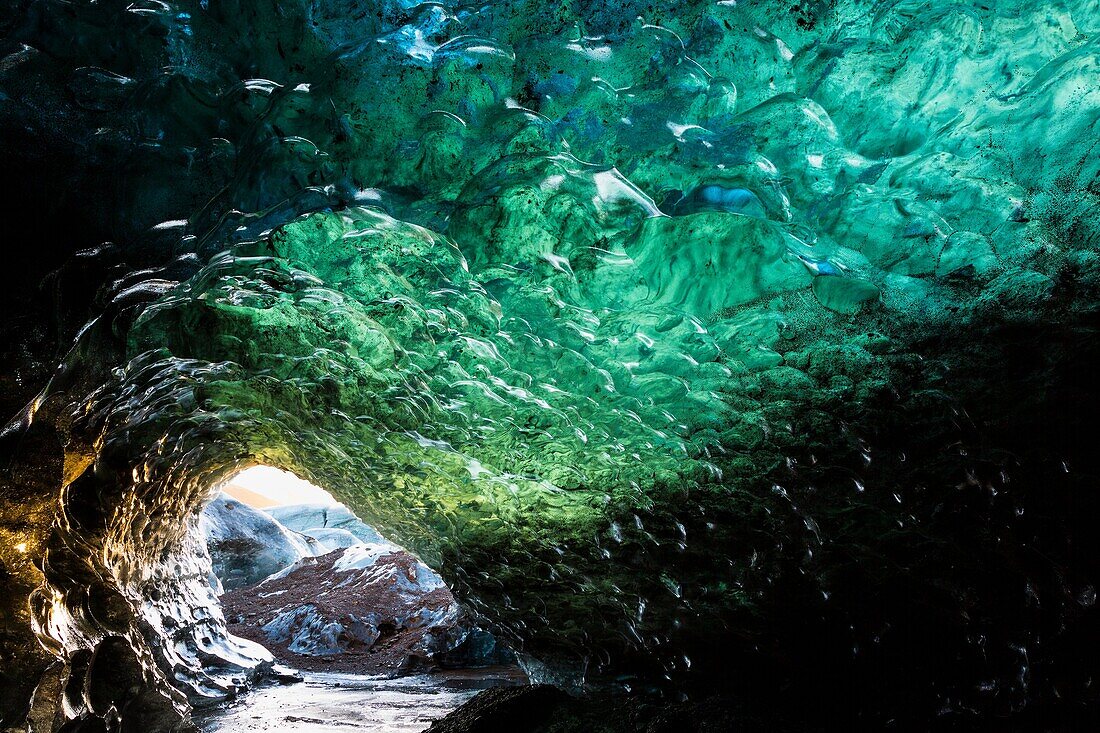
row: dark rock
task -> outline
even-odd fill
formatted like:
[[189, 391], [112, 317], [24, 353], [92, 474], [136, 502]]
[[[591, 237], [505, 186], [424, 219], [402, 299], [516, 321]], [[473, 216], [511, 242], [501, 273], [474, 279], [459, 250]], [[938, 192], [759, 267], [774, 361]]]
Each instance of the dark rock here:
[[387, 545], [359, 545], [314, 558], [305, 558], [290, 569], [254, 586], [229, 591], [221, 597], [231, 632], [263, 644], [290, 666], [313, 670], [396, 674], [440, 667], [465, 667], [514, 662], [513, 655], [490, 635], [469, 623], [441, 579], [412, 555]]
[[799, 731], [803, 733], [830, 729], [827, 723], [796, 717], [788, 704], [771, 697], [760, 701], [756, 707], [748, 708], [743, 701], [730, 697], [714, 697], [677, 702], [650, 695], [598, 692], [573, 697], [550, 685], [534, 685], [520, 688], [494, 688], [481, 693], [445, 717], [433, 723], [427, 733], [779, 733]]
[[549, 685], [533, 685], [524, 687], [498, 687], [484, 691], [444, 718], [433, 723], [426, 733], [520, 733], [542, 730], [545, 723], [569, 703], [569, 696], [557, 688]]
[[272, 679], [284, 685], [296, 684], [304, 681], [303, 676], [296, 671], [279, 665], [274, 665], [271, 675]]

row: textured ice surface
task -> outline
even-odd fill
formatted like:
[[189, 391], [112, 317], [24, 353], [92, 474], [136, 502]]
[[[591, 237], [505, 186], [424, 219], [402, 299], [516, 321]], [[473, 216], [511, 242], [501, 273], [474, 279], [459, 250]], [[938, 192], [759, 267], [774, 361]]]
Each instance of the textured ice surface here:
[[306, 557], [322, 554], [336, 548], [320, 548], [311, 538], [288, 530], [265, 513], [252, 508], [222, 493], [217, 496], [204, 508], [199, 521], [199, 528], [203, 535], [213, 562], [214, 574], [225, 590], [252, 585]]
[[[300, 504], [273, 506], [264, 511], [285, 527], [292, 530], [306, 533], [316, 538], [324, 534], [323, 530], [330, 530], [335, 533], [340, 531], [349, 533], [359, 541], [370, 544], [381, 544], [385, 542], [378, 532], [361, 521], [344, 505]], [[335, 539], [339, 534], [325, 535]]]
[[133, 720], [155, 719], [170, 682], [201, 698], [211, 672], [186, 651], [219, 620], [167, 628], [170, 620], [210, 614], [199, 560], [190, 575], [184, 518], [203, 504], [210, 486], [253, 461], [283, 467], [313, 481], [438, 570], [459, 597], [547, 678], [690, 689], [726, 681], [732, 690], [821, 689], [828, 705], [857, 699], [862, 722], [1025, 714], [1050, 701], [1093, 700], [1088, 676], [1069, 673], [1069, 659], [1096, 642], [1093, 504], [1072, 464], [1088, 453], [1065, 416], [1083, 408], [1100, 272], [1097, 175], [1100, 170], [1100, 7], [1095, 0], [1044, 2], [545, 2], [502, 0], [487, 3], [203, 2], [37, 4], [13, 21], [0, 72], [0, 115], [14, 129], [58, 128], [52, 144], [99, 164], [74, 191], [106, 172], [122, 183], [79, 209], [120, 236], [101, 306], [34, 413], [66, 430], [64, 508], [42, 523], [32, 553], [50, 547], [33, 613], [40, 637], [82, 676], [88, 649], [142, 681], [65, 710], [102, 717], [112, 701], [133, 701]]
[[307, 672], [303, 685], [267, 687], [251, 693], [240, 701], [204, 715], [197, 721], [203, 733], [256, 733], [263, 731], [282, 733], [339, 733], [350, 729], [363, 733], [419, 733], [485, 687], [503, 684], [517, 684], [513, 679], [493, 677], [492, 671], [461, 676], [457, 673], [449, 679], [432, 674], [396, 681], [355, 676]]

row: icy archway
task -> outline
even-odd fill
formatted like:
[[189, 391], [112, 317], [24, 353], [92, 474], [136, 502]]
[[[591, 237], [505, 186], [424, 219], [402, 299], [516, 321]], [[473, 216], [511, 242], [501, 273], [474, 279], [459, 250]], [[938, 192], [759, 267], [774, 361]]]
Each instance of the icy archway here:
[[[860, 690], [860, 720], [1029, 713], [1038, 704], [1094, 695], [1064, 664], [1074, 648], [1095, 643], [1095, 500], [1083, 492], [1089, 447], [1076, 431], [1097, 401], [1086, 376], [1096, 363], [1098, 118], [1095, 1], [937, 6], [915, 2], [759, 3], [375, 3], [180, 3], [38, 4], [7, 29], [17, 47], [0, 66], [4, 125], [22, 131], [64, 117], [55, 164], [90, 194], [72, 210], [118, 238], [119, 245], [83, 253], [55, 279], [62, 294], [75, 290], [73, 268], [102, 282], [62, 367], [4, 438], [13, 457], [2, 562], [18, 599], [5, 609], [5, 644], [28, 670], [4, 702], [5, 723], [31, 712], [35, 726], [154, 731], [257, 665], [245, 649], [235, 652], [204, 592], [188, 525], [219, 480], [258, 461], [312, 480], [438, 570], [466, 606], [502, 633], [537, 674], [563, 683], [754, 693], [784, 686], [834, 702]], [[99, 193], [91, 183], [109, 170], [121, 183]]]

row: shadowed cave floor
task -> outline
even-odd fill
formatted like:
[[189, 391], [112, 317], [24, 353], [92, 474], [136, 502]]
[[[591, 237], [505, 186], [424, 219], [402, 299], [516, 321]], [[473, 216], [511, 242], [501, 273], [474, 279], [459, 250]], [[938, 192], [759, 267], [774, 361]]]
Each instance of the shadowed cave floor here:
[[194, 719], [202, 733], [242, 733], [254, 731], [277, 731], [281, 733], [323, 733], [354, 730], [360, 733], [419, 733], [485, 688], [498, 685], [515, 685], [521, 682], [512, 668], [489, 668], [478, 670], [462, 670], [394, 679], [318, 672], [304, 672], [301, 682], [290, 684], [270, 683], [250, 691], [235, 701], [195, 714]]
[[664, 702], [626, 695], [573, 697], [550, 685], [525, 685], [512, 668], [485, 668], [392, 679], [306, 671], [301, 682], [290, 684], [271, 683], [251, 691], [237, 700], [195, 714], [194, 721], [202, 733], [246, 733], [272, 731], [282, 733], [328, 733], [353, 730], [362, 733], [682, 733], [724, 733], [728, 731], [805, 731], [830, 729], [790, 716], [790, 711], [773, 709], [765, 714], [727, 698], [712, 698], [694, 702]]

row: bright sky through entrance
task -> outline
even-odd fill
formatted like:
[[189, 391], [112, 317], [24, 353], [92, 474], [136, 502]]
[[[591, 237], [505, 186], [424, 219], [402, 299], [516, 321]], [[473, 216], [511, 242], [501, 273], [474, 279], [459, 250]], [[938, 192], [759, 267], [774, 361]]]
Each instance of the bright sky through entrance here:
[[289, 504], [310, 503], [336, 504], [334, 498], [325, 490], [288, 472], [268, 466], [253, 466], [236, 475], [223, 487], [223, 491], [243, 503], [259, 508]]

